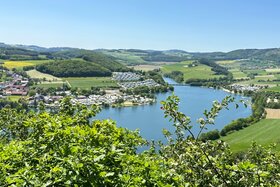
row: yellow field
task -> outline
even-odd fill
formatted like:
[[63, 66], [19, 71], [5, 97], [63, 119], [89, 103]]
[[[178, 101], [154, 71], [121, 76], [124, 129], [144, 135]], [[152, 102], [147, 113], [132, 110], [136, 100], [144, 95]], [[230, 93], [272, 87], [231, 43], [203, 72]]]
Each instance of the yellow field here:
[[4, 63], [4, 67], [8, 68], [9, 69], [17, 68], [21, 68], [25, 66], [32, 66], [33, 64], [33, 63], [26, 61], [5, 61]]
[[266, 117], [266, 119], [280, 119], [280, 109], [270, 109], [266, 108], [265, 110], [267, 114]]
[[4, 63], [4, 67], [8, 68], [9, 69], [14, 69], [12, 68], [21, 69], [26, 66], [34, 66], [36, 65], [45, 63], [53, 61], [54, 60], [31, 60], [27, 61], [5, 61]]

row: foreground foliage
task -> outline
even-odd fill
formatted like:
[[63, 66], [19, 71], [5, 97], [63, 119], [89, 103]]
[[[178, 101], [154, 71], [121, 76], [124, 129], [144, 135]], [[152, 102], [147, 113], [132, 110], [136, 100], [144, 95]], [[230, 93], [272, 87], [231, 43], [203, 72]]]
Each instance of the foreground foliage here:
[[[164, 144], [152, 142], [149, 149], [141, 153], [137, 153], [137, 147], [146, 145], [146, 141], [140, 137], [137, 131], [133, 132], [122, 128], [118, 128], [114, 122], [110, 120], [101, 121], [97, 120], [90, 122], [90, 118], [96, 115], [99, 110], [96, 106], [91, 109], [82, 106], [72, 106], [69, 99], [64, 100], [61, 104], [60, 112], [56, 114], [46, 113], [42, 106], [39, 113], [20, 111], [8, 108], [0, 110], [1, 145], [0, 150], [0, 186], [121, 186], [254, 186], [267, 185], [276, 186], [280, 185], [280, 157], [270, 149], [264, 149], [254, 144], [248, 153], [238, 157], [233, 155], [227, 145], [221, 141], [216, 142], [212, 141], [201, 142], [191, 131], [190, 119], [184, 114], [178, 111], [179, 98], [172, 96], [162, 103], [165, 114], [174, 123], [175, 131], [173, 135], [167, 130], [163, 130], [168, 142]], [[214, 124], [214, 120], [221, 109], [234, 100], [228, 97], [221, 102], [214, 102], [212, 109], [204, 112], [205, 117], [200, 119], [198, 123], [201, 128], [201, 132], [209, 125]]]

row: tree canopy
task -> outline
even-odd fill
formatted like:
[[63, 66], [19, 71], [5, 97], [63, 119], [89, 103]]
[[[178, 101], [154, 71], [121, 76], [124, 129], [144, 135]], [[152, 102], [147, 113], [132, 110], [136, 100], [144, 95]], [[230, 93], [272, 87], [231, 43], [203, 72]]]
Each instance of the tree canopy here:
[[97, 64], [84, 61], [80, 60], [58, 60], [60, 61], [56, 61], [38, 65], [36, 67], [37, 70], [41, 72], [50, 74], [59, 77], [80, 77], [95, 76], [99, 77], [104, 76], [111, 76], [112, 72], [108, 69]]

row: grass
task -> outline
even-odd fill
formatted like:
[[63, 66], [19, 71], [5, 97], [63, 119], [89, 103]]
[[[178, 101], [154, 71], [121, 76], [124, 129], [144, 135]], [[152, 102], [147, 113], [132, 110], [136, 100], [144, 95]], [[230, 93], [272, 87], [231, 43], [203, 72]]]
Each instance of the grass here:
[[220, 75], [215, 75], [215, 71], [214, 73], [211, 69], [211, 67], [201, 64], [197, 65], [199, 66], [192, 67], [188, 67], [189, 64], [193, 62], [191, 61], [185, 61], [178, 63], [169, 65], [165, 65], [160, 69], [165, 73], [169, 73], [173, 71], [180, 71], [184, 73], [184, 79], [185, 81], [189, 79], [204, 79], [217, 78], [222, 76]]
[[26, 96], [22, 96], [12, 95], [11, 96], [7, 96], [8, 100], [15, 102], [17, 102], [20, 98], [24, 98]]
[[276, 150], [280, 152], [280, 120], [278, 119], [263, 119], [257, 123], [250, 126], [244, 129], [240, 130], [221, 138], [223, 140], [229, 144], [233, 152], [237, 152], [247, 150], [251, 145], [254, 140], [257, 144], [259, 144], [265, 146], [267, 146], [273, 143], [276, 143]]
[[267, 72], [263, 69], [257, 69], [255, 70], [244, 70], [244, 73], [249, 74], [250, 73], [260, 75], [267, 75]]
[[233, 64], [237, 61], [233, 60], [223, 60], [219, 61], [216, 61], [217, 64], [222, 65], [226, 65], [224, 66], [228, 65]]
[[131, 52], [124, 51], [112, 52], [108, 51], [104, 51], [104, 54], [106, 54], [114, 57], [120, 59], [120, 62], [126, 64], [143, 64], [148, 63], [140, 57], [135, 54]]
[[240, 71], [239, 69], [236, 68], [228, 70], [232, 73], [234, 79], [248, 78], [246, 74]]
[[64, 78], [64, 80], [68, 81], [71, 86], [71, 87], [75, 88], [75, 87], [83, 89], [89, 89], [92, 87], [105, 88], [114, 87], [118, 86], [116, 82], [109, 77], [77, 77], [79, 78], [74, 77], [70, 77], [68, 78]]
[[40, 64], [46, 63], [51, 61], [53, 60], [31, 60], [27, 61], [5, 61], [4, 63], [4, 67], [5, 67], [9, 69], [14, 69], [12, 68], [21, 69], [26, 66], [34, 66]]
[[274, 69], [265, 69], [266, 72], [271, 73], [279, 73], [280, 72], [280, 68], [276, 68]]
[[63, 82], [48, 82], [50, 83], [44, 82], [45, 83], [38, 84], [32, 87], [47, 88], [55, 88], [62, 87], [63, 86]]
[[44, 78], [48, 81], [61, 81], [61, 79], [57, 77], [53, 76], [49, 74], [42, 73], [34, 69], [35, 70], [30, 70], [25, 72], [32, 78], [42, 79]]
[[[276, 87], [272, 87], [265, 89], [267, 91], [280, 92], [280, 86], [274, 86]], [[279, 82], [279, 84], [280, 84], [280, 83]]]

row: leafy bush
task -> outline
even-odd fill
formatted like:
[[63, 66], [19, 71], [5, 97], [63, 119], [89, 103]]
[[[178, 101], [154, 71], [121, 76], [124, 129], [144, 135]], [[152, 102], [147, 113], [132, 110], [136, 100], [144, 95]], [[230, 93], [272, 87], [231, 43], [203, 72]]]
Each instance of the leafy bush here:
[[165, 76], [168, 77], [172, 78], [173, 79], [177, 82], [180, 83], [184, 81], [184, 76], [183, 72], [179, 71], [173, 71], [170, 73], [166, 73]]
[[212, 130], [214, 131], [205, 132], [207, 133], [202, 133], [200, 137], [198, 138], [202, 141], [211, 140], [216, 140], [220, 138], [220, 132], [217, 130]]
[[[221, 141], [200, 141], [196, 135], [191, 131], [192, 127], [190, 120], [186, 115], [178, 111], [179, 97], [171, 96], [162, 103], [165, 116], [170, 118], [175, 128], [174, 135], [165, 129], [163, 132], [168, 141], [166, 144], [151, 142], [149, 149], [143, 152], [136, 151], [139, 146], [146, 145], [146, 141], [139, 136], [138, 132], [120, 128], [111, 120], [94, 120], [90, 122], [89, 118], [94, 117], [99, 110], [95, 105], [91, 110], [81, 105], [72, 106], [68, 97], [62, 102], [58, 113], [48, 113], [41, 107], [37, 113], [21, 110], [20, 112], [10, 108], [0, 109], [0, 146], [0, 186], [136, 186], [241, 186], [280, 186], [280, 156], [274, 153], [271, 148], [266, 149], [254, 144], [248, 152], [238, 157], [234, 156], [227, 145]], [[198, 121], [202, 132], [208, 124], [212, 124], [218, 113], [230, 102], [234, 102], [232, 98], [228, 97], [220, 103], [215, 101], [211, 110], [204, 112], [204, 117]]]

